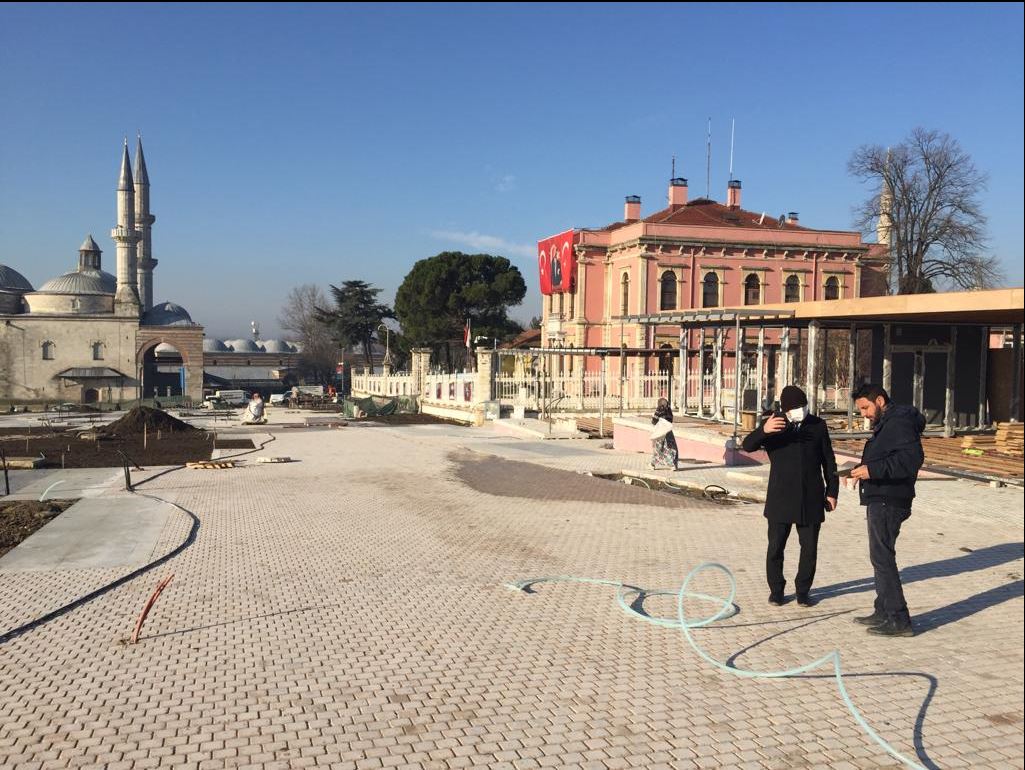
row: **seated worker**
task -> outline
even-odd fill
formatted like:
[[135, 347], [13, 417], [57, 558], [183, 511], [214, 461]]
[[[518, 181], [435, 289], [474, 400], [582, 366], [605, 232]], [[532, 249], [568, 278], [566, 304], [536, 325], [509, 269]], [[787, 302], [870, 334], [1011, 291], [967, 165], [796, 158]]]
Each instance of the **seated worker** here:
[[247, 405], [242, 420], [242, 424], [262, 424], [266, 423], [266, 419], [264, 415], [264, 403], [259, 392], [254, 392], [250, 401]]

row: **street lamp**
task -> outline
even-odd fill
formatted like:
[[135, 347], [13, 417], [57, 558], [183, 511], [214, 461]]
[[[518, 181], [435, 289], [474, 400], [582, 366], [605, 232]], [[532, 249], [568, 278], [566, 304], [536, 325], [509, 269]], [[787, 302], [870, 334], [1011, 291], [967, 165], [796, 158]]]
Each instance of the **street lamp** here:
[[377, 328], [377, 330], [384, 329], [386, 333], [386, 352], [382, 364], [389, 367], [391, 366], [390, 347], [390, 329], [385, 324], [381, 323]]

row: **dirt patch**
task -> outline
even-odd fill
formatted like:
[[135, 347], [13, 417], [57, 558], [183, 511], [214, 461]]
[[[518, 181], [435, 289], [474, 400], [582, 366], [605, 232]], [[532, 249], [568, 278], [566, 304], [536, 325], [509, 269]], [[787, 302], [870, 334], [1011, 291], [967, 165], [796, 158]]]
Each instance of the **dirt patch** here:
[[212, 434], [197, 430], [191, 433], [149, 433], [145, 436], [103, 436], [90, 440], [68, 434], [21, 438], [2, 442], [8, 457], [44, 457], [42, 468], [86, 468], [119, 467], [124, 463], [118, 449], [140, 466], [175, 465], [210, 459], [213, 447]]
[[141, 406], [133, 408], [118, 420], [103, 427], [97, 428], [98, 435], [127, 437], [146, 434], [165, 433], [172, 433], [190, 434], [201, 433], [200, 429], [180, 420], [161, 410]]
[[67, 426], [55, 426], [51, 427], [39, 426], [27, 426], [23, 427], [8, 427], [0, 428], [0, 439], [7, 438], [11, 439], [31, 435], [47, 435], [62, 432], [66, 430]]
[[251, 439], [229, 439], [217, 438], [215, 442], [215, 448], [220, 449], [252, 449], [256, 447]]
[[670, 493], [662, 493], [573, 472], [553, 469], [531, 463], [514, 461], [463, 451], [450, 453], [449, 460], [456, 465], [455, 475], [458, 480], [475, 490], [498, 496], [539, 500], [641, 505], [664, 508], [711, 509], [719, 507], [714, 503]]
[[24, 501], [14, 501], [0, 502], [0, 557], [5, 554], [72, 505], [76, 500], [47, 500], [43, 502], [32, 500]]

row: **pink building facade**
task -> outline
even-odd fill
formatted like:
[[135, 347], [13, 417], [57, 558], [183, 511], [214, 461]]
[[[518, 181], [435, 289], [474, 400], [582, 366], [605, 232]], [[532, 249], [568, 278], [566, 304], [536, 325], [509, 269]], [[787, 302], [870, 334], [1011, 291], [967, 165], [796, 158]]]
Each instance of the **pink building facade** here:
[[[886, 293], [887, 247], [865, 242], [858, 232], [812, 229], [801, 225], [796, 211], [777, 218], [741, 207], [741, 182], [730, 181], [725, 204], [707, 199], [688, 200], [687, 180], [675, 177], [669, 184], [668, 207], [642, 218], [640, 197], [627, 196], [623, 219], [600, 229], [572, 231], [538, 242], [542, 295], [543, 347], [603, 348], [616, 347], [680, 350], [680, 326], [632, 323], [628, 317], [702, 308], [756, 308], [761, 305], [874, 296]], [[636, 359], [631, 366], [639, 375], [672, 365], [670, 355]], [[696, 335], [687, 346], [692, 351], [702, 347]], [[596, 359], [587, 359], [586, 367], [592, 371], [599, 365]], [[563, 366], [580, 366], [579, 360]]]

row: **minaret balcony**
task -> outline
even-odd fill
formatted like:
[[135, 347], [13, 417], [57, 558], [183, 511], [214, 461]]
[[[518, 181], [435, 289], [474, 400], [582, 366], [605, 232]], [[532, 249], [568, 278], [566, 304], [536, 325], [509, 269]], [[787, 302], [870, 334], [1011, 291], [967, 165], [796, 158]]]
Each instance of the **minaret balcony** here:
[[111, 238], [117, 242], [135, 243], [141, 238], [136, 230], [121, 226], [111, 229]]

